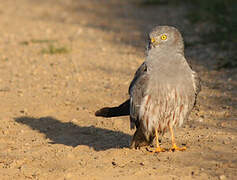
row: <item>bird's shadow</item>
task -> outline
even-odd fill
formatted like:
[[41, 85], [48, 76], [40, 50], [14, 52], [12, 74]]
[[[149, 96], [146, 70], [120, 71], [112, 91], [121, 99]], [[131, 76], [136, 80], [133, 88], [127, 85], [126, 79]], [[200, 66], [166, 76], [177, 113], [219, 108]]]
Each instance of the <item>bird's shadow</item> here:
[[131, 138], [131, 136], [120, 131], [114, 131], [106, 129], [100, 128], [94, 126], [82, 127], [71, 122], [62, 122], [52, 117], [45, 117], [37, 118], [25, 116], [15, 118], [15, 121], [19, 123], [24, 124], [41, 133], [45, 134], [47, 138], [52, 142], [49, 143], [56, 144], [63, 144], [67, 146], [75, 147], [81, 145], [85, 145], [90, 147], [97, 151], [105, 150], [113, 148], [120, 148], [129, 147], [129, 141]]

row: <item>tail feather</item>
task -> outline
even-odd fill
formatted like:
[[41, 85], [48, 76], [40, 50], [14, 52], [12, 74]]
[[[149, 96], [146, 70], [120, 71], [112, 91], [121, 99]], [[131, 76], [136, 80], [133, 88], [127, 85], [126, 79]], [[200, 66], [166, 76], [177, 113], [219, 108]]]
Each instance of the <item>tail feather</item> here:
[[130, 115], [130, 99], [127, 100], [123, 103], [120, 105], [116, 107], [105, 107], [96, 111], [95, 114], [95, 116], [108, 117], [106, 118], [113, 117], [122, 116], [126, 116]]

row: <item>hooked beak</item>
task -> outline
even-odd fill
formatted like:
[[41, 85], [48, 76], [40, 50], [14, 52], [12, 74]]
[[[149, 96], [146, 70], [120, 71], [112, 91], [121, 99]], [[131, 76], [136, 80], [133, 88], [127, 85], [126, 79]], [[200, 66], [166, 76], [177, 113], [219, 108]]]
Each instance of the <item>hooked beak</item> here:
[[158, 41], [155, 40], [155, 38], [151, 38], [149, 43], [148, 46], [148, 50], [158, 45]]
[[151, 38], [151, 43], [154, 44], [155, 43], [155, 39], [153, 38]]
[[156, 38], [151, 38], [151, 44], [154, 46], [158, 45], [160, 43], [154, 39]]

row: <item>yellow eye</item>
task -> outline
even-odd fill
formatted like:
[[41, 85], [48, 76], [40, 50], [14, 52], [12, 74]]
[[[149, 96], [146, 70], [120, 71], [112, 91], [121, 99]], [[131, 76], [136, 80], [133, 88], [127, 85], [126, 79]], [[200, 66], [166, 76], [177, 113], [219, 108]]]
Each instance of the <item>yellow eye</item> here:
[[167, 38], [167, 36], [166, 35], [162, 35], [161, 38], [162, 40], [166, 40]]

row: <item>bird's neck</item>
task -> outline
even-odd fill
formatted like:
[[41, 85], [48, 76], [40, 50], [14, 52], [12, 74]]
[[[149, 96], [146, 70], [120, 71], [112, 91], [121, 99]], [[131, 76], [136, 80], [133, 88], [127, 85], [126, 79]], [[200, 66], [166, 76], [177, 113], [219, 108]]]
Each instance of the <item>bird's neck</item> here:
[[150, 51], [148, 55], [146, 60], [148, 68], [150, 71], [150, 73], [158, 75], [162, 74], [168, 76], [172, 78], [179, 75], [177, 72], [177, 70], [181, 70], [178, 72], [182, 72], [183, 67], [188, 66], [185, 64], [187, 64], [184, 56], [183, 53], [178, 53], [171, 50], [171, 51], [154, 52]]

